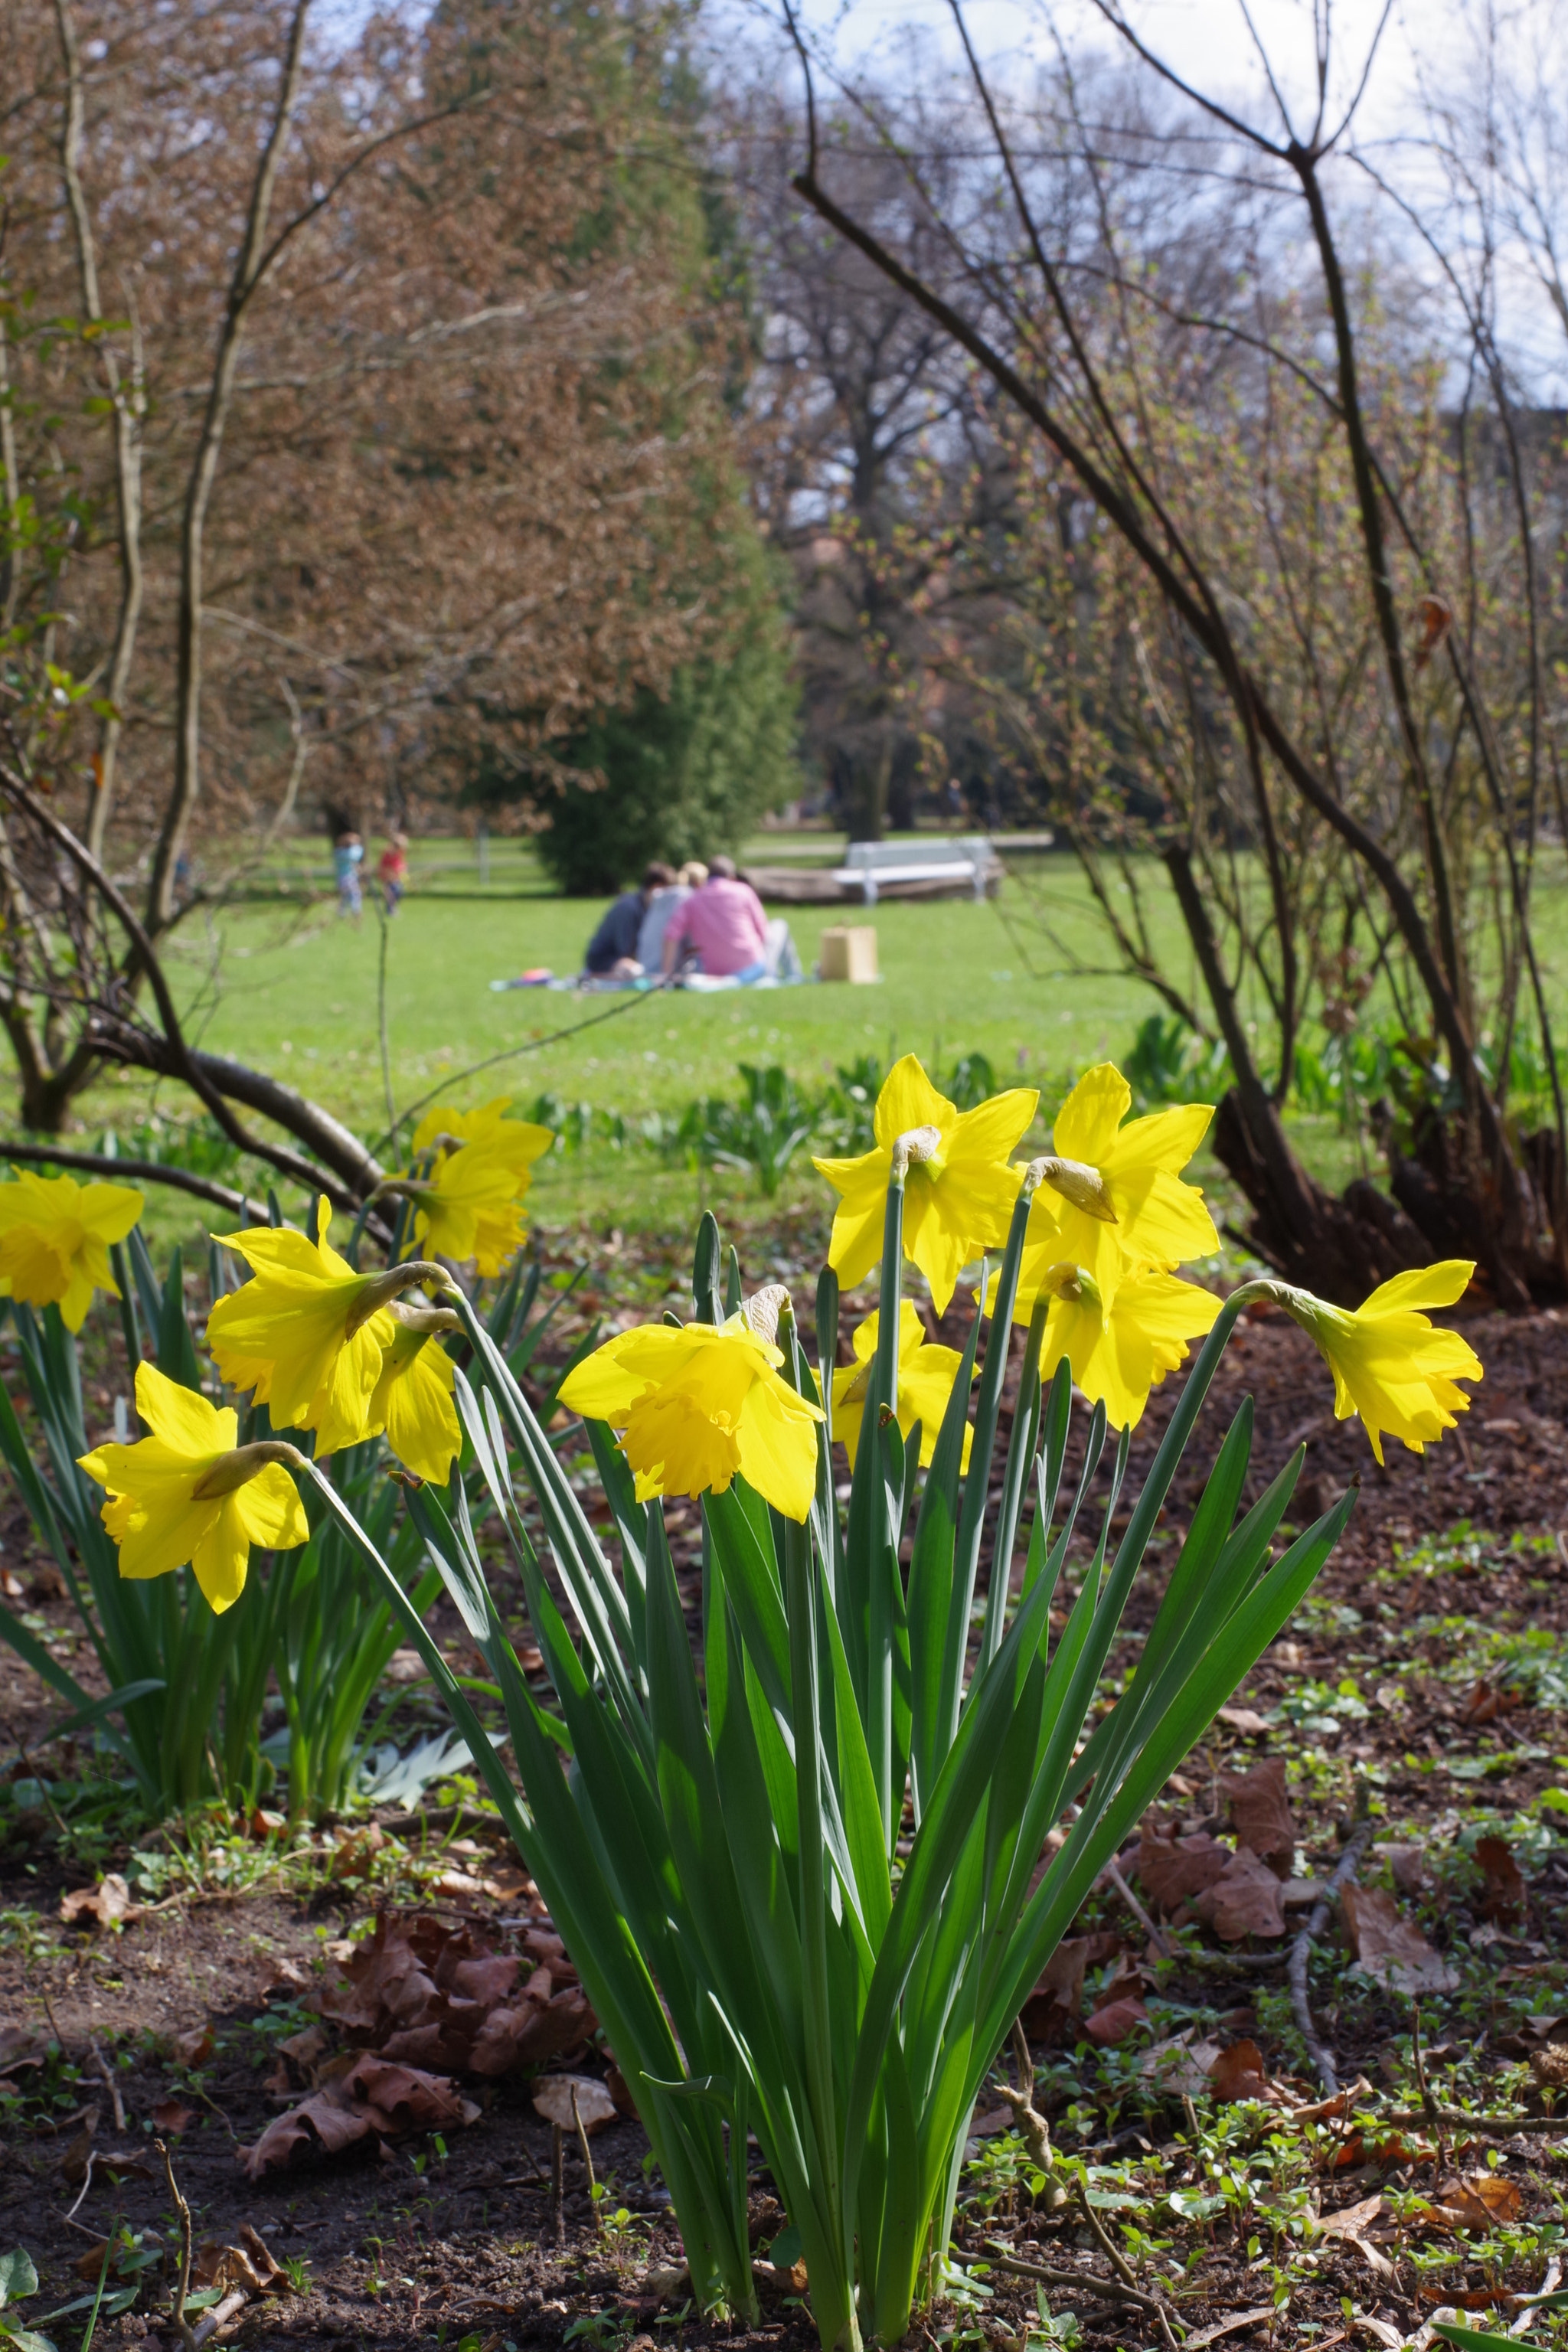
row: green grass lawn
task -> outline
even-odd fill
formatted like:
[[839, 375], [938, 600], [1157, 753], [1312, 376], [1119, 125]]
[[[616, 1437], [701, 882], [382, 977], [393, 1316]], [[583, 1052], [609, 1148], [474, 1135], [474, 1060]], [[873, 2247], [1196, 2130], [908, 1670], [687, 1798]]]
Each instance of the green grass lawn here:
[[[523, 1110], [543, 1091], [634, 1118], [652, 1109], [679, 1114], [695, 1095], [736, 1092], [738, 1062], [780, 1062], [806, 1087], [858, 1055], [912, 1052], [946, 1067], [965, 1051], [984, 1051], [1000, 1077], [1041, 1089], [1042, 1134], [1068, 1081], [1091, 1061], [1122, 1055], [1159, 999], [1143, 984], [1092, 969], [1113, 960], [1075, 864], [1066, 856], [1034, 860], [1026, 887], [1008, 881], [998, 901], [880, 905], [874, 912], [883, 981], [873, 988], [818, 984], [739, 994], [586, 998], [536, 990], [492, 993], [489, 982], [538, 964], [573, 972], [604, 904], [550, 897], [526, 845], [495, 842], [484, 887], [470, 843], [416, 844], [414, 892], [386, 936], [385, 1024], [392, 1098], [400, 1112], [447, 1084], [465, 1105], [506, 1093]], [[258, 896], [213, 916], [195, 915], [172, 941], [168, 960], [194, 1039], [285, 1077], [372, 1139], [388, 1125], [377, 1016], [382, 926], [368, 910], [360, 929], [340, 919], [331, 897], [310, 906]], [[536, 1218], [544, 1226], [679, 1230], [689, 1226], [703, 1180], [646, 1151], [595, 1147], [542, 1162], [532, 1194]], [[178, 1120], [190, 1108], [166, 1086], [156, 1099], [140, 1074], [110, 1073], [80, 1103], [83, 1128], [129, 1129], [155, 1107]], [[1331, 1120], [1300, 1121], [1299, 1142], [1310, 1164], [1333, 1183], [1357, 1171], [1354, 1150]], [[1152, 927], [1168, 970], [1190, 985], [1190, 955], [1159, 868], [1148, 867]], [[844, 909], [801, 908], [790, 915], [804, 963], [812, 968], [824, 925], [847, 919]], [[802, 1160], [784, 1196], [798, 1211], [820, 1185]], [[185, 1222], [172, 1200], [156, 1222]]]

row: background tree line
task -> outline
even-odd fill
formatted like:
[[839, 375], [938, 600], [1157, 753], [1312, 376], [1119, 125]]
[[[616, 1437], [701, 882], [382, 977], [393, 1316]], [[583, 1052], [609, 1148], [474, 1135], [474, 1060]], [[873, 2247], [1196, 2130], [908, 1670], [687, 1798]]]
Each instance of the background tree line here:
[[[282, 0], [214, 0], [178, 13], [26, 0], [7, 16], [3, 419], [6, 940], [0, 998], [29, 1124], [54, 1126], [106, 1054], [164, 1067], [278, 1120], [282, 1091], [195, 1059], [147, 1005], [157, 942], [193, 901], [192, 850], [216, 887], [310, 808], [404, 821], [481, 806], [531, 827], [563, 881], [604, 889], [647, 858], [735, 844], [770, 803], [812, 791], [858, 835], [905, 822], [1048, 821], [1078, 854], [1117, 959], [1226, 1055], [1232, 1085], [1217, 1134], [1268, 1253], [1347, 1291], [1432, 1254], [1473, 1249], [1504, 1299], [1568, 1276], [1564, 1117], [1532, 910], [1542, 856], [1563, 850], [1563, 416], [1542, 392], [1568, 340], [1549, 12], [1503, 37], [1481, 16], [1452, 102], [1428, 91], [1416, 166], [1356, 146], [1355, 86], [1368, 61], [1321, 16], [1316, 108], [1252, 116], [1178, 79], [1108, 5], [1105, 44], [993, 89], [978, 58], [962, 89], [918, 49], [873, 81], [781, 47], [749, 86], [696, 71], [688, 17], [640, 1], [613, 13], [482, 0], [374, 18], [352, 45]], [[1304, 1037], [1351, 1038], [1373, 993], [1396, 1008], [1402, 1058], [1363, 1148], [1388, 1176], [1333, 1200], [1302, 1171], [1281, 1121]], [[1152, 859], [1182, 913], [1190, 952], [1171, 970], [1146, 915]], [[1548, 327], [1520, 347], [1521, 275]], [[289, 1113], [308, 1150], [354, 1150]], [[1543, 1075], [1526, 1103], [1515, 1085], [1524, 1045]]]

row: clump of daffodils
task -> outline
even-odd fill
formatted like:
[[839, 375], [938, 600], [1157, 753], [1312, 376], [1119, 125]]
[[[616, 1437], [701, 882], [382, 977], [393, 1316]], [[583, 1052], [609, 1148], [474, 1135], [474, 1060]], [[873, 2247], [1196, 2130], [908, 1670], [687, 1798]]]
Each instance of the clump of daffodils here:
[[[873, 1149], [858, 1158], [816, 1163], [837, 1194], [828, 1262], [847, 1288], [878, 1261], [890, 1187], [902, 1189], [901, 1245], [942, 1314], [964, 1269], [1000, 1249], [1026, 1194], [1014, 1318], [1026, 1324], [1042, 1382], [1066, 1360], [1079, 1387], [1117, 1429], [1137, 1425], [1152, 1392], [1217, 1320], [1254, 1297], [1272, 1299], [1312, 1335], [1332, 1372], [1338, 1417], [1360, 1416], [1380, 1464], [1386, 1434], [1418, 1451], [1453, 1425], [1483, 1367], [1462, 1336], [1433, 1327], [1426, 1310], [1456, 1303], [1474, 1271], [1459, 1260], [1395, 1277], [1352, 1312], [1280, 1282], [1249, 1283], [1229, 1304], [1177, 1269], [1215, 1255], [1218, 1238], [1200, 1189], [1185, 1177], [1213, 1113], [1189, 1105], [1132, 1119], [1131, 1088], [1110, 1063], [1088, 1071], [1058, 1109], [1049, 1152], [1026, 1164], [1016, 1158], [1038, 1105], [1033, 1090], [1016, 1089], [961, 1113], [909, 1055], [891, 1070], [876, 1105]], [[415, 1132], [413, 1167], [386, 1186], [424, 1255], [362, 1274], [330, 1244], [330, 1204], [320, 1201], [314, 1235], [265, 1226], [218, 1238], [249, 1265], [252, 1278], [213, 1307], [206, 1338], [221, 1378], [269, 1410], [274, 1424], [313, 1433], [316, 1457], [377, 1436], [416, 1477], [445, 1483], [462, 1447], [451, 1359], [441, 1340], [459, 1321], [439, 1300], [459, 1263], [499, 1275], [523, 1236], [522, 1202], [549, 1130], [508, 1118], [504, 1097], [468, 1114], [440, 1105]], [[805, 1520], [816, 1494], [825, 1412], [788, 1378], [775, 1299], [764, 1293], [722, 1324], [649, 1324], [615, 1334], [573, 1371], [560, 1392], [566, 1407], [616, 1432], [641, 1499], [724, 1493], [738, 1476], [786, 1518]], [[150, 1434], [132, 1446], [100, 1446], [82, 1464], [108, 1490], [103, 1513], [127, 1576], [155, 1575], [190, 1561], [216, 1609], [238, 1598], [251, 1543], [282, 1547], [306, 1539], [286, 1444], [237, 1446], [236, 1415], [140, 1368], [136, 1397]], [[106, 1249], [136, 1222], [142, 1197], [128, 1188], [26, 1178], [0, 1191], [0, 1285], [31, 1304], [55, 1303], [76, 1329], [96, 1287], [114, 1291]], [[888, 1414], [929, 1465], [963, 1359], [931, 1339], [916, 1304], [902, 1298], [886, 1350], [876, 1312], [857, 1326], [848, 1365], [825, 1367], [833, 1434], [857, 1457], [876, 1362], [886, 1358]]]

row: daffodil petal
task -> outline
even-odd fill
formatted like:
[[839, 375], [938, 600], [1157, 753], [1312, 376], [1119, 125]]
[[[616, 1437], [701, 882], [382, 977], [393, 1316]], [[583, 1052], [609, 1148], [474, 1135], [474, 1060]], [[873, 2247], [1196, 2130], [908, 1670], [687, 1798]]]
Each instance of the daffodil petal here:
[[756, 1381], [747, 1394], [737, 1433], [739, 1465], [748, 1483], [787, 1518], [803, 1523], [808, 1517], [816, 1493], [817, 1452], [814, 1416], [805, 1402], [782, 1379]]
[[153, 1363], [143, 1360], [136, 1368], [135, 1392], [138, 1414], [150, 1432], [188, 1457], [215, 1456], [235, 1446], [237, 1437], [237, 1414], [229, 1407], [215, 1407], [207, 1398], [166, 1377]]
[[1131, 1088], [1114, 1065], [1107, 1063], [1093, 1066], [1081, 1076], [1058, 1113], [1052, 1134], [1057, 1156], [1098, 1167], [1114, 1145], [1117, 1131], [1131, 1103]]
[[873, 1122], [876, 1139], [882, 1151], [889, 1153], [900, 1136], [924, 1126], [933, 1126], [945, 1134], [959, 1117], [955, 1105], [938, 1092], [917, 1057], [907, 1054], [895, 1063], [879, 1094]]
[[250, 1546], [238, 1491], [226, 1497], [211, 1528], [193, 1549], [190, 1562], [201, 1591], [216, 1614], [222, 1614], [240, 1598], [246, 1582]]

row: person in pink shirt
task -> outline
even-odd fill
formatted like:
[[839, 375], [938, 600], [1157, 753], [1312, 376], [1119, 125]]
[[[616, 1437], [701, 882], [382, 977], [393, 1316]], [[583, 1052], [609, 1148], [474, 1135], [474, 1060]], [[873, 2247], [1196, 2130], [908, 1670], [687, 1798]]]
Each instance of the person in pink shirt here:
[[704, 976], [733, 977], [743, 982], [760, 978], [767, 968], [768, 924], [762, 904], [752, 887], [738, 879], [733, 861], [721, 855], [711, 861], [708, 881], [691, 895], [668, 926], [663, 946], [663, 967], [667, 975], [675, 971], [691, 952], [697, 954]]

